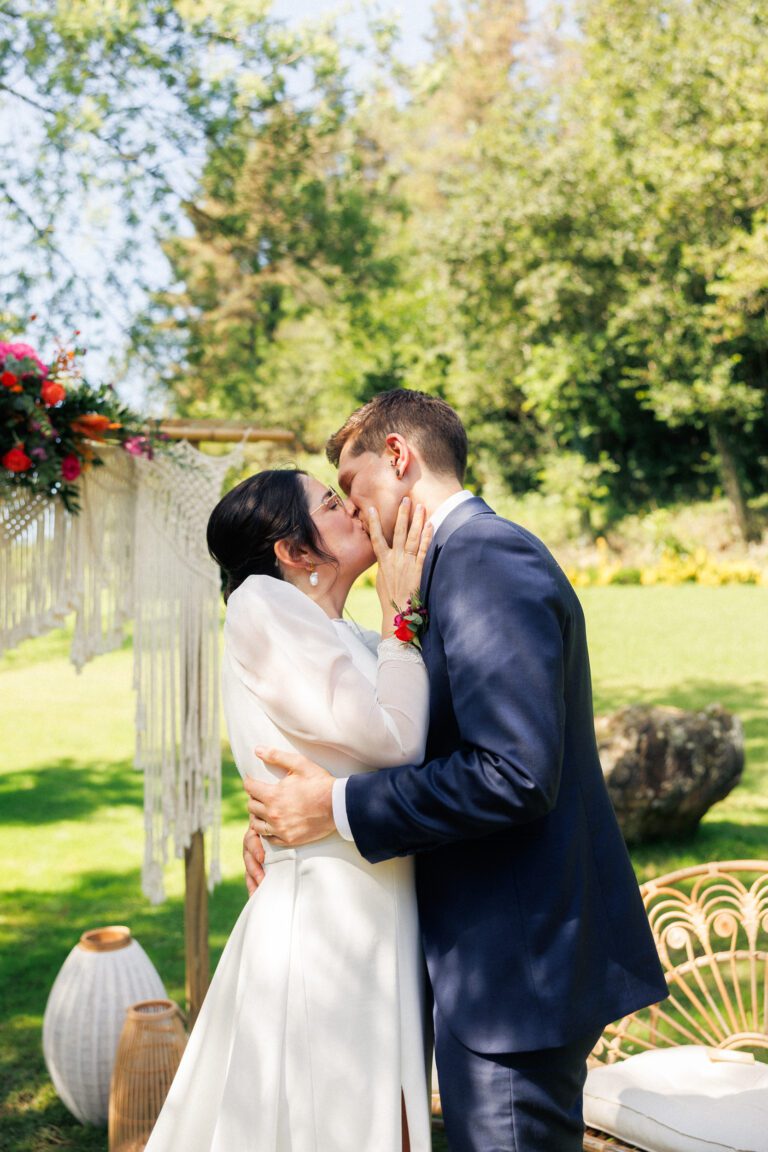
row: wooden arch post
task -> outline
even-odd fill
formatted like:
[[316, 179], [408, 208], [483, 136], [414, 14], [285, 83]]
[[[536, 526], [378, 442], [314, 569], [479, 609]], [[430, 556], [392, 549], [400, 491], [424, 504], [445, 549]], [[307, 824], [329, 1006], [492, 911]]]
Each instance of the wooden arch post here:
[[[193, 833], [184, 857], [185, 881], [184, 921], [185, 927], [185, 996], [190, 1028], [194, 1023], [198, 1015], [210, 981], [208, 913], [208, 895], [205, 872], [204, 836], [201, 829]], [[287, 444], [296, 441], [292, 432], [280, 429], [260, 429], [246, 422], [231, 420], [189, 420], [181, 419], [165, 419], [158, 430], [170, 439], [187, 441], [199, 448], [202, 443], [232, 443], [268, 441]], [[199, 652], [188, 651], [186, 660], [193, 662], [199, 658]]]

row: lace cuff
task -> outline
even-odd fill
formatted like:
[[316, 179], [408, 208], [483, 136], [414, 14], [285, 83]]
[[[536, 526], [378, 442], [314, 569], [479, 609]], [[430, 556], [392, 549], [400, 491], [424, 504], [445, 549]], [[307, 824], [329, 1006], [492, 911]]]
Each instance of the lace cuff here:
[[384, 661], [393, 659], [409, 663], [416, 663], [423, 664], [423, 659], [420, 651], [413, 643], [400, 641], [394, 637], [390, 637], [381, 641], [378, 646], [378, 660], [380, 664]]

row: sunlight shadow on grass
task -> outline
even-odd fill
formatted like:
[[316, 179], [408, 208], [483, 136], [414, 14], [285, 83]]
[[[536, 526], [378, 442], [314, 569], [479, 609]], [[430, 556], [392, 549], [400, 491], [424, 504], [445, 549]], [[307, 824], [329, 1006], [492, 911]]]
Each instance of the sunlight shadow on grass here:
[[30, 824], [36, 826], [68, 820], [81, 820], [103, 808], [113, 809], [120, 805], [141, 806], [143, 783], [142, 776], [136, 772], [129, 760], [101, 763], [82, 763], [70, 758], [65, 758], [43, 769], [20, 769], [0, 776], [0, 805], [3, 825]]

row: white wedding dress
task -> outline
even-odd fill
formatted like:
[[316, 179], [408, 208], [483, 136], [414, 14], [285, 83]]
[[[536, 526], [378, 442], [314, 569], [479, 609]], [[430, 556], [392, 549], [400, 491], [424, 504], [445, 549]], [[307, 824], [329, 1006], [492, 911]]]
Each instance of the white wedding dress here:
[[[145, 1152], [402, 1152], [401, 1097], [405, 1103], [412, 1152], [431, 1149], [424, 986], [411, 857], [370, 866], [351, 843], [336, 835], [294, 851], [267, 844], [266, 877], [241, 914], [225, 947], [178, 1072]], [[330, 618], [292, 585], [269, 577], [251, 576], [230, 597], [226, 611], [223, 698], [231, 745], [240, 773], [273, 780], [278, 776], [254, 756], [256, 745], [297, 749], [339, 777], [423, 758], [429, 691], [423, 662], [414, 648], [392, 639], [378, 644], [379, 637]]]

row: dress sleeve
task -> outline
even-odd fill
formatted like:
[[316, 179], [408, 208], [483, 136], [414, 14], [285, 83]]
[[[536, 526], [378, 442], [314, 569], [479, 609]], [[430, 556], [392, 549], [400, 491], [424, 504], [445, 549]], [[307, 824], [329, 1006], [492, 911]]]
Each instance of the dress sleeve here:
[[388, 639], [379, 645], [376, 684], [372, 683], [357, 666], [329, 618], [311, 600], [287, 583], [268, 577], [251, 577], [231, 595], [227, 607], [224, 637], [239, 674], [271, 719], [289, 737], [339, 750], [366, 765], [388, 767], [423, 760], [428, 719], [428, 679], [422, 658], [412, 646]]

